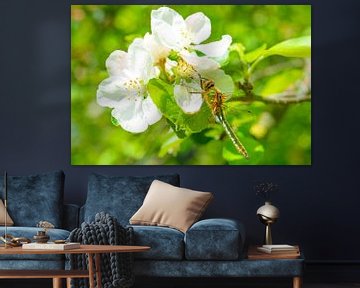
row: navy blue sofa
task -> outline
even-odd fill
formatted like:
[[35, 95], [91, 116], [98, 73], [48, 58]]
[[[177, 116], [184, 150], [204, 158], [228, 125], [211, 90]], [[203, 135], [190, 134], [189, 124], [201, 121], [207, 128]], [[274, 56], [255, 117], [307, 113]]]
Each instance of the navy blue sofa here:
[[[54, 229], [49, 229], [47, 232], [51, 240], [67, 239], [71, 230], [78, 226], [79, 221], [78, 216], [79, 206], [70, 204], [63, 204], [64, 182], [64, 173], [60, 171], [28, 176], [8, 176], [8, 212], [15, 225], [8, 227], [7, 233], [15, 237], [24, 237], [32, 239], [41, 228], [36, 227], [37, 223], [44, 220], [56, 225]], [[0, 269], [64, 269], [65, 258], [64, 255], [0, 255]], [[3, 185], [0, 185], [0, 195], [3, 200], [4, 197]], [[5, 235], [5, 230], [4, 226], [0, 226], [0, 235]], [[3, 183], [3, 177], [0, 175], [0, 183]]]
[[[245, 229], [239, 221], [231, 219], [204, 219], [193, 224], [185, 234], [175, 229], [155, 226], [137, 226], [133, 225], [136, 245], [146, 245], [151, 247], [150, 251], [142, 253], [135, 253], [135, 275], [139, 276], [162, 277], [297, 277], [302, 275], [303, 259], [281, 260], [246, 260]], [[130, 177], [108, 176], [96, 174], [89, 175], [87, 200], [80, 211], [80, 221], [92, 222], [96, 213], [103, 211], [115, 216], [120, 224], [124, 226], [129, 226], [129, 219], [140, 207], [153, 180], [157, 179], [176, 186], [180, 185], [180, 175], [165, 175], [150, 177]]]

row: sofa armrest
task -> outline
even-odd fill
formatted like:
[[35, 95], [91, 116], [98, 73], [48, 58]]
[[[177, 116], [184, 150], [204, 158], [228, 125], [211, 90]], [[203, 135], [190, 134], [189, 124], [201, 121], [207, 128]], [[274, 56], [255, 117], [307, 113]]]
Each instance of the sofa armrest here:
[[64, 204], [63, 209], [63, 228], [70, 231], [78, 227], [79, 227], [79, 206], [74, 204]]
[[185, 258], [189, 260], [234, 260], [239, 258], [243, 249], [245, 238], [245, 230], [243, 225], [237, 220], [220, 218], [215, 218], [213, 219], [207, 219], [196, 222], [186, 233], [185, 238]]

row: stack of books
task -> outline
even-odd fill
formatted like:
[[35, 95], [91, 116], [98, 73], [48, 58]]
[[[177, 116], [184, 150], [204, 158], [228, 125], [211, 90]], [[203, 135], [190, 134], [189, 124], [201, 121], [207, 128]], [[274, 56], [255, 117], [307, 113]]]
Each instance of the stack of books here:
[[300, 257], [300, 253], [299, 246], [294, 246], [282, 244], [280, 245], [270, 245], [254, 246], [250, 246], [249, 250], [248, 251], [248, 259], [258, 260], [265, 259], [295, 259]]
[[80, 243], [62, 243], [58, 244], [54, 243], [30, 243], [26, 244], [23, 244], [22, 247], [23, 249], [30, 250], [62, 250], [79, 249], [80, 247]]
[[258, 252], [262, 252], [270, 254], [297, 254], [299, 253], [299, 249], [298, 246], [294, 246], [282, 244], [280, 245], [264, 245], [257, 247]]

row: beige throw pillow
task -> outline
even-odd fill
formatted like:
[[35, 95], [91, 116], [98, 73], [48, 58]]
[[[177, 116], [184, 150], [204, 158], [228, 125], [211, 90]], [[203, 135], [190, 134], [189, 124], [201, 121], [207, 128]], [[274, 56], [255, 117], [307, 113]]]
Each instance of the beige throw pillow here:
[[201, 192], [183, 188], [176, 187], [158, 180], [154, 180], [151, 185], [142, 205], [130, 220], [130, 224], [139, 225], [165, 226], [177, 229], [185, 233], [191, 225], [199, 219], [209, 204], [213, 197], [212, 193], [206, 192]]
[[[5, 207], [3, 202], [0, 198], [0, 226], [4, 226], [5, 224]], [[11, 218], [7, 212], [7, 225], [10, 226], [14, 225], [14, 223], [12, 219]]]

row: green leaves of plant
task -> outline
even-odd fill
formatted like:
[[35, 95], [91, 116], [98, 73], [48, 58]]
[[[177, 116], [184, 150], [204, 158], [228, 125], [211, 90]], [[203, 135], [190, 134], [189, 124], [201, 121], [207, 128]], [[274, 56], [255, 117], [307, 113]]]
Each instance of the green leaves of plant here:
[[305, 58], [311, 56], [311, 36], [303, 36], [305, 37], [294, 38], [286, 40], [275, 45], [266, 50], [266, 43], [252, 51], [245, 54], [243, 50], [234, 48], [239, 47], [235, 44], [232, 45], [234, 51], [238, 52], [240, 59], [245, 62], [251, 64], [250, 69], [249, 67], [248, 72], [249, 76], [253, 71], [259, 62], [270, 56], [277, 55], [285, 57], [292, 57]]
[[[163, 157], [168, 154], [176, 155], [186, 141], [191, 134], [195, 143], [204, 144], [213, 141], [211, 138], [204, 138], [203, 135], [196, 134], [210, 127], [211, 121], [213, 117], [209, 107], [204, 103], [199, 111], [193, 114], [184, 113], [182, 109], [178, 106], [174, 98], [173, 85], [161, 79], [153, 79], [149, 81], [147, 88], [153, 101], [166, 119], [171, 128], [175, 133], [162, 146], [158, 156]], [[276, 55], [286, 57], [295, 57], [302, 58], [311, 56], [311, 36], [290, 39], [279, 43], [267, 49], [266, 43], [252, 51], [245, 53], [243, 44], [236, 43], [231, 46], [230, 50], [235, 51], [238, 56], [238, 65], [241, 65], [241, 69], [237, 66], [246, 76], [250, 75], [257, 64], [268, 57]], [[263, 161], [265, 150], [263, 144], [258, 141], [249, 135], [245, 135], [241, 132], [237, 130], [237, 135], [242, 143], [247, 149], [250, 159], [245, 159], [236, 149], [228, 137], [223, 143], [222, 157], [229, 165], [253, 165]], [[268, 85], [263, 87], [262, 93], [266, 95], [284, 90], [292, 83], [302, 75], [302, 71], [298, 69], [294, 69], [282, 74], [276, 75]], [[234, 90], [233, 79], [222, 70], [209, 73], [203, 73], [204, 79], [210, 79], [214, 81], [216, 86], [220, 91], [232, 93]], [[232, 120], [240, 121], [236, 117]]]
[[148, 90], [152, 99], [158, 108], [161, 112], [168, 120], [170, 125], [180, 139], [190, 135], [201, 131], [208, 127], [209, 123], [209, 119], [212, 117], [211, 112], [205, 103], [204, 103], [199, 111], [193, 114], [185, 114], [182, 110], [177, 104], [173, 96], [173, 86], [159, 79], [151, 79], [148, 84]]
[[307, 57], [311, 56], [311, 37], [309, 36], [305, 36], [303, 37], [295, 38], [284, 41], [277, 44], [268, 49], [264, 54], [265, 58], [266, 57], [273, 55], [278, 55], [286, 57]]

